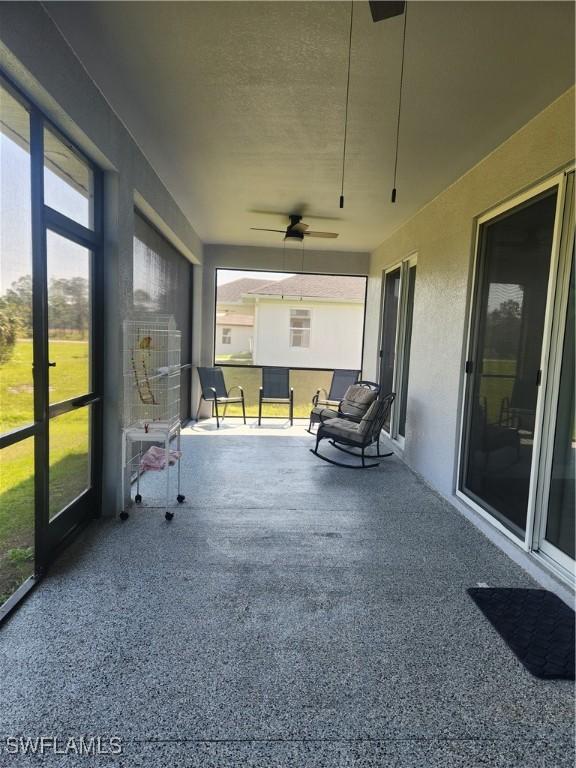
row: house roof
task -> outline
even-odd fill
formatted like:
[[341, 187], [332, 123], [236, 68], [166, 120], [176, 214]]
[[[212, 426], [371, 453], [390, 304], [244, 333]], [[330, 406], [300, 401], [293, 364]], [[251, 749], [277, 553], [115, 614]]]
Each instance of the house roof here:
[[243, 294], [261, 286], [266, 285], [269, 281], [264, 279], [246, 278], [241, 278], [218, 287], [217, 297], [219, 303], [230, 303], [239, 302]]
[[246, 315], [234, 313], [217, 313], [216, 318], [216, 325], [233, 326], [254, 326], [254, 315]]
[[335, 299], [357, 301], [362, 301], [365, 297], [365, 277], [322, 275], [295, 275], [282, 280], [270, 282], [247, 291], [247, 294], [275, 296], [281, 295], [292, 296], [299, 296], [310, 298]]

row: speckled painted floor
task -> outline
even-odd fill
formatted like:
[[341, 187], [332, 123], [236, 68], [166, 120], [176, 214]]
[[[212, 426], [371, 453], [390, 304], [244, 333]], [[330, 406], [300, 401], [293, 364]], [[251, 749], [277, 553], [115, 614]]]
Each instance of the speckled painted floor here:
[[[320, 462], [307, 451], [311, 438], [295, 432], [281, 436], [185, 437], [184, 483], [188, 501], [167, 524], [161, 509], [138, 509], [126, 524], [110, 520], [96, 524], [62, 556], [49, 577], [0, 630], [0, 765], [214, 768], [423, 767], [570, 768], [574, 765], [572, 683], [538, 680], [527, 673], [466, 595], [466, 588], [483, 581], [491, 585], [526, 586], [533, 582], [447, 504], [430, 491], [394, 456], [375, 470], [352, 472]], [[77, 737], [83, 734], [122, 737], [122, 757], [16, 757], [6, 754], [6, 735]], [[149, 475], [142, 484], [147, 499], [162, 478]]]

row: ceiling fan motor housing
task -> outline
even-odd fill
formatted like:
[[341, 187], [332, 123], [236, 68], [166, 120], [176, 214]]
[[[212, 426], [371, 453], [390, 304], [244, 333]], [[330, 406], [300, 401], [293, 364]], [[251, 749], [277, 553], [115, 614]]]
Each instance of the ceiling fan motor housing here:
[[286, 231], [284, 239], [286, 241], [291, 240], [289, 241], [294, 241], [301, 242], [304, 238], [304, 233], [299, 231], [288, 228]]

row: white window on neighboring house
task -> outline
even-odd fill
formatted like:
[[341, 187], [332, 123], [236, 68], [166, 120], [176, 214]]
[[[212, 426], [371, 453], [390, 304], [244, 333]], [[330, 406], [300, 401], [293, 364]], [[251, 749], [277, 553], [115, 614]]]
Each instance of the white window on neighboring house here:
[[290, 347], [299, 348], [308, 348], [310, 345], [310, 326], [311, 314], [310, 310], [304, 309], [290, 309]]
[[232, 329], [230, 328], [224, 327], [222, 328], [221, 343], [224, 345], [230, 345], [231, 343], [231, 339]]

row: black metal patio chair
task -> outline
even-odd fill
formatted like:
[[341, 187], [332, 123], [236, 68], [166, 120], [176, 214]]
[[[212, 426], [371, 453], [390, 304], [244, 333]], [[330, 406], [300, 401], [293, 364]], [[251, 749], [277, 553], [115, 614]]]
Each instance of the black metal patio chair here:
[[360, 374], [360, 370], [335, 369], [333, 373], [329, 390], [318, 389], [312, 399], [313, 406], [336, 407], [344, 397], [348, 387], [356, 383]]
[[[234, 385], [227, 390], [222, 369], [219, 367], [197, 367], [202, 392], [201, 399], [214, 405], [218, 429], [220, 425], [220, 420], [224, 420], [226, 413], [227, 406], [232, 403], [240, 403], [242, 406], [242, 411], [244, 424], [246, 424], [245, 403], [243, 388], [239, 385]], [[231, 396], [230, 393], [235, 389], [239, 390], [239, 396]], [[219, 405], [224, 405], [223, 416], [219, 415]]]
[[259, 390], [259, 402], [258, 425], [261, 426], [262, 406], [265, 403], [281, 403], [289, 405], [289, 416], [290, 424], [293, 425], [293, 388], [290, 387], [289, 380], [290, 368], [268, 367], [262, 367], [262, 385]]
[[358, 381], [348, 387], [340, 401], [331, 407], [327, 407], [319, 401], [311, 410], [309, 420], [308, 432], [313, 434], [311, 426], [329, 418], [342, 417], [358, 423], [381, 391], [378, 383], [367, 381]]
[[[392, 452], [381, 454], [380, 449], [380, 438], [382, 429], [395, 397], [395, 393], [391, 393], [374, 401], [359, 423], [345, 418], [337, 417], [329, 418], [322, 421], [317, 431], [315, 448], [310, 451], [326, 462], [346, 468], [357, 469], [363, 469], [379, 466], [379, 462], [366, 463], [367, 458], [382, 458], [391, 456]], [[318, 453], [319, 444], [324, 439], [328, 439], [332, 446], [343, 452], [361, 459], [361, 464], [348, 464], [340, 462]], [[376, 454], [366, 456], [366, 449], [376, 444]]]

